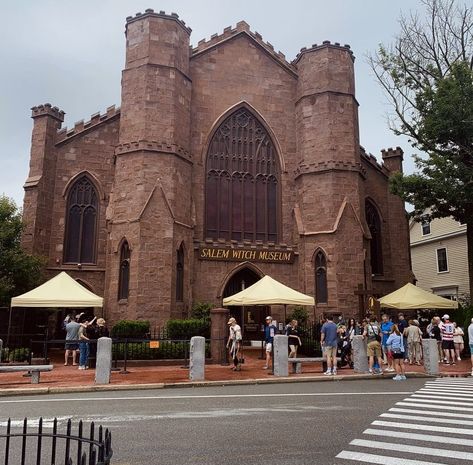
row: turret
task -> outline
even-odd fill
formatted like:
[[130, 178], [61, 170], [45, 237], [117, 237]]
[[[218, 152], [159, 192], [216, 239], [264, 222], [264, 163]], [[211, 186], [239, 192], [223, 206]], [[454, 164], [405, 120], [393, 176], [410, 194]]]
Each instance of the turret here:
[[64, 120], [65, 113], [47, 102], [46, 104], [32, 107], [32, 116], [34, 123], [32, 137], [29, 174], [24, 186], [25, 192], [23, 211], [25, 218], [35, 218], [34, 223], [27, 223], [22, 236], [22, 245], [28, 252], [40, 254], [47, 256], [48, 255], [51, 226], [51, 217], [53, 205], [56, 164], [56, 152], [54, 146], [57, 132]]
[[403, 160], [403, 150], [399, 147], [394, 148], [390, 148], [381, 150], [383, 162], [387, 169], [392, 172], [403, 172], [403, 168], [402, 164]]

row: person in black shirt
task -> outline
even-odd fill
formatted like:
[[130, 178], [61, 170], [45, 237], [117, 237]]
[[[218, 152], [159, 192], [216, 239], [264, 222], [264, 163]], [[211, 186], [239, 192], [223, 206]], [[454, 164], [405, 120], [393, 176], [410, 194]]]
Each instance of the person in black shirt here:
[[286, 327], [286, 334], [288, 337], [288, 343], [290, 350], [289, 358], [293, 358], [297, 357], [297, 350], [300, 345], [301, 347], [301, 341], [298, 332], [297, 328], [298, 324], [297, 320], [292, 320]]
[[403, 337], [403, 342], [405, 350], [404, 353], [404, 361], [406, 362], [408, 359], [408, 350], [407, 337], [408, 336], [404, 335], [404, 330], [409, 326], [407, 320], [405, 320], [403, 313], [399, 313], [398, 316], [398, 329]]
[[437, 340], [437, 344], [439, 356], [439, 362], [443, 359], [442, 346], [441, 348], [442, 341], [441, 332], [439, 324], [440, 322], [440, 318], [438, 317], [434, 317], [431, 321], [431, 325], [429, 325], [429, 338]]

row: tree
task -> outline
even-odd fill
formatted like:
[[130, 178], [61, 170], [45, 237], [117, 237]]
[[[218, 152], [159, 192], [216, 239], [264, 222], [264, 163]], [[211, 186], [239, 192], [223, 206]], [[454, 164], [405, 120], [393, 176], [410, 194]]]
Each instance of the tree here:
[[20, 241], [23, 228], [22, 217], [16, 205], [12, 200], [5, 196], [0, 196], [0, 306], [9, 306], [11, 297], [20, 294], [29, 290], [39, 283], [41, 276], [41, 270], [43, 263], [42, 259], [25, 253], [21, 248]]
[[391, 191], [415, 206], [412, 215], [417, 221], [422, 221], [427, 213], [430, 218], [451, 217], [467, 226], [467, 236], [470, 285], [470, 295], [473, 295], [473, 7], [459, 6], [455, 0], [423, 0], [427, 15], [423, 20], [416, 13], [400, 17], [401, 30], [391, 47], [381, 45], [376, 53], [369, 57], [369, 63], [378, 81], [384, 89], [393, 110], [389, 120], [390, 127], [396, 134], [408, 136], [410, 143], [423, 153], [414, 157], [417, 170], [413, 175], [394, 174], [391, 179]]

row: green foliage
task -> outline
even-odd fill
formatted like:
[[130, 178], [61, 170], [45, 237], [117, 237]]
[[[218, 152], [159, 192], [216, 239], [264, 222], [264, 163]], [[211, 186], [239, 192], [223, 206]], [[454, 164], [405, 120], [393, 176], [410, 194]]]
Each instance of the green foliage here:
[[[127, 349], [127, 360], [163, 360], [180, 359], [182, 360], [189, 357], [189, 347], [190, 343], [187, 341], [160, 341], [159, 348], [155, 349], [151, 349], [149, 346], [149, 342], [135, 343], [129, 343]], [[112, 347], [112, 359], [124, 360], [125, 344], [114, 344]], [[210, 358], [210, 344], [206, 342], [206, 356]]]
[[112, 337], [121, 338], [144, 338], [148, 336], [150, 332], [150, 325], [149, 321], [145, 320], [119, 320], [113, 327], [111, 331]]
[[167, 333], [168, 339], [177, 340], [188, 340], [194, 336], [202, 336], [208, 338], [210, 337], [210, 321], [203, 319], [187, 319], [185, 320], [177, 319], [167, 321]]
[[210, 311], [213, 306], [209, 303], [205, 302], [196, 302], [193, 306], [191, 311], [191, 315], [190, 315], [192, 319], [209, 320], [210, 320]]
[[293, 311], [287, 318], [286, 324], [287, 323], [288, 323], [292, 320], [297, 320], [300, 325], [305, 327], [309, 319], [309, 314], [308, 310], [304, 307], [300, 306], [296, 306]]
[[30, 349], [23, 347], [9, 350], [11, 349], [6, 348], [2, 349], [1, 360], [3, 362], [27, 362], [29, 359]]
[[21, 213], [14, 202], [6, 196], [0, 196], [0, 306], [8, 306], [12, 297], [26, 292], [39, 284], [41, 277], [41, 269], [43, 265], [43, 260], [38, 257], [33, 256], [26, 253], [21, 249], [20, 243], [23, 226]]

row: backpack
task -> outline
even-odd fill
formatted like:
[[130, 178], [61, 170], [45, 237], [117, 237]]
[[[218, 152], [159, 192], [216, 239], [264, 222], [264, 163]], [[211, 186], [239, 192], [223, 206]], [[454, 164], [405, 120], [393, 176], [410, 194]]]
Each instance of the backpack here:
[[381, 338], [379, 326], [376, 328], [378, 328], [378, 332], [376, 332], [374, 328], [370, 322], [369, 325], [371, 328], [377, 342], [381, 342], [382, 338]]

